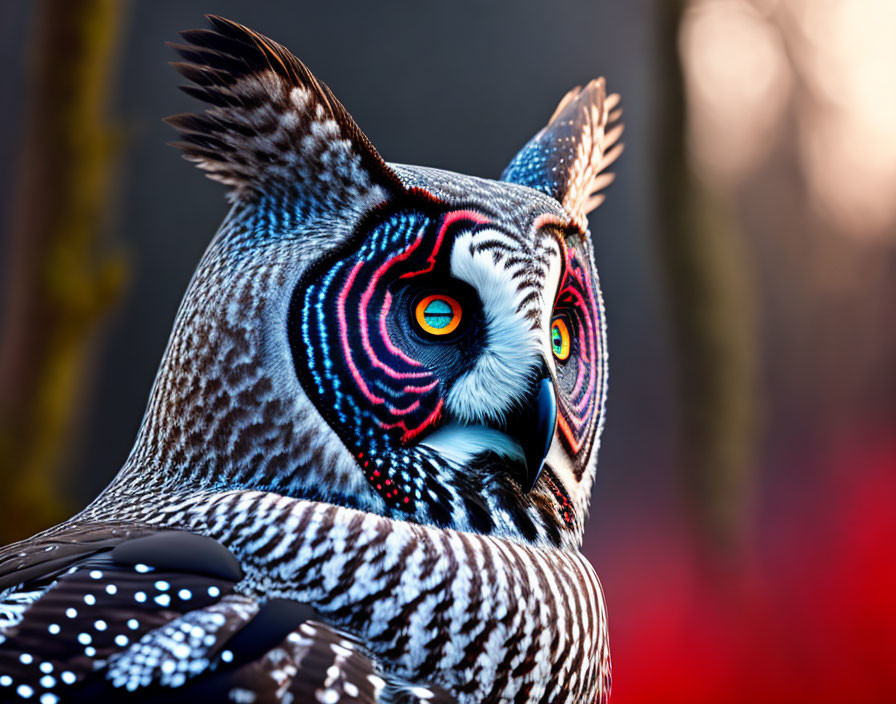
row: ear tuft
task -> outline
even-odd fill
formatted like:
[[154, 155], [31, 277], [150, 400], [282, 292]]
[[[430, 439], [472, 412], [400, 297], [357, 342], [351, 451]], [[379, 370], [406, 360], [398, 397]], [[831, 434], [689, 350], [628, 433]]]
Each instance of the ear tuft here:
[[600, 78], [592, 81], [583, 88], [577, 87], [567, 93], [560, 102], [547, 124], [515, 157], [502, 175], [502, 180], [528, 186], [545, 193], [560, 202], [583, 230], [587, 228], [586, 215], [601, 203], [606, 196], [601, 192], [614, 180], [614, 174], [605, 171], [617, 158], [624, 147], [619, 141], [624, 126], [617, 123], [621, 115], [619, 94], [606, 95], [604, 78]]
[[213, 28], [181, 32], [185, 43], [172, 45], [185, 61], [173, 63], [174, 68], [192, 83], [182, 89], [209, 105], [202, 113], [173, 116], [165, 120], [181, 132], [182, 141], [175, 144], [211, 178], [231, 186], [231, 199], [239, 200], [265, 194], [289, 192], [320, 206], [340, 202], [347, 203], [380, 187], [388, 191], [402, 188], [399, 180], [328, 87], [317, 79], [295, 56], [279, 44], [235, 22], [214, 16], [207, 16]]

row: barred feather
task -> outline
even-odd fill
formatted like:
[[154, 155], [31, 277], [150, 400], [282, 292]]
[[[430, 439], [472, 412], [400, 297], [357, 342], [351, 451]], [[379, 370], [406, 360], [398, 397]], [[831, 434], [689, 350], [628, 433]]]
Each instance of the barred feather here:
[[[281, 701], [285, 691], [308, 695], [324, 688], [349, 694], [360, 686], [372, 686], [365, 701], [448, 702], [518, 701], [589, 702], [607, 695], [609, 671], [605, 608], [599, 582], [589, 563], [578, 552], [534, 547], [503, 539], [424, 527], [325, 504], [274, 496], [266, 492], [232, 491], [213, 496], [199, 495], [163, 505], [119, 505], [106, 509], [120, 517], [148, 512], [170, 545], [180, 534], [198, 556], [213, 553], [212, 545], [224, 545], [237, 559], [244, 575], [237, 586], [200, 572], [219, 572], [220, 558], [197, 562], [194, 572], [173, 571], [164, 554], [144, 553], [152, 563], [130, 568], [115, 557], [123, 551], [91, 556], [53, 584], [0, 643], [0, 669], [11, 679], [3, 686], [74, 698], [126, 693], [183, 692], [183, 701], [240, 690], [256, 693], [256, 702]], [[7, 547], [0, 554], [7, 566], [48, 564], [66, 546], [65, 532]], [[327, 625], [281, 610], [252, 636], [238, 641], [258, 620], [273, 598], [310, 606]], [[48, 667], [71, 674], [64, 680], [45, 677]], [[104, 523], [93, 523], [92, 534], [109, 539]], [[209, 537], [169, 532], [181, 527]]]

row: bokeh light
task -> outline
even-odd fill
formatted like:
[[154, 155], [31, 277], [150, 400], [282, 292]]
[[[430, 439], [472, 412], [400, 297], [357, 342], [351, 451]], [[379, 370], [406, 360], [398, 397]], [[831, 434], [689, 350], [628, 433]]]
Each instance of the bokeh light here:
[[773, 149], [790, 92], [790, 72], [779, 32], [754, 6], [743, 0], [701, 0], [693, 3], [683, 19], [680, 44], [687, 84], [690, 112], [689, 136], [696, 161], [708, 175], [731, 181], [741, 176]]
[[733, 186], [774, 150], [782, 148], [781, 140], [793, 136], [799, 155], [799, 164], [816, 212], [844, 234], [859, 237], [892, 237], [896, 211], [896, 38], [896, 3], [888, 0], [695, 0], [690, 6], [681, 31], [681, 52], [687, 79], [692, 149], [698, 169], [710, 179], [719, 178]]

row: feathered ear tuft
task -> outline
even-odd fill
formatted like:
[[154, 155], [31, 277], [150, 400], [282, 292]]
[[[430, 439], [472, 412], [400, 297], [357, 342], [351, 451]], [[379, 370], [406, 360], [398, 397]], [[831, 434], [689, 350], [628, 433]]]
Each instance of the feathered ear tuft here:
[[293, 54], [279, 44], [235, 22], [214, 16], [207, 16], [213, 28], [181, 32], [186, 44], [172, 44], [186, 62], [172, 65], [194, 85], [183, 86], [183, 91], [209, 104], [203, 113], [171, 116], [166, 121], [180, 131], [183, 141], [175, 144], [211, 178], [231, 186], [231, 199], [245, 199], [262, 194], [295, 194], [320, 207], [337, 202], [347, 203], [370, 194], [378, 186], [388, 191], [402, 189], [401, 183], [329, 88], [315, 78]]
[[576, 87], [564, 96], [549, 121], [515, 157], [502, 175], [502, 180], [528, 186], [552, 196], [564, 206], [583, 230], [587, 228], [586, 215], [604, 201], [605, 195], [601, 191], [613, 181], [614, 175], [605, 171], [618, 157], [624, 146], [618, 141], [624, 127], [618, 123], [622, 111], [618, 108], [620, 100], [618, 94], [606, 95], [604, 79], [598, 78], [582, 88]]

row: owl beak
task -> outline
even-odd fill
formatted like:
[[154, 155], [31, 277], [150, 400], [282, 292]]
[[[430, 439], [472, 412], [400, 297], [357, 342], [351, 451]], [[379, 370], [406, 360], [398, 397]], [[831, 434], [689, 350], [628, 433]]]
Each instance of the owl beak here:
[[541, 474], [547, 454], [552, 443], [557, 423], [557, 403], [552, 379], [548, 376], [539, 381], [525, 409], [514, 429], [516, 437], [522, 447], [526, 464], [525, 475], [519, 478], [519, 482], [525, 494], [531, 491]]

